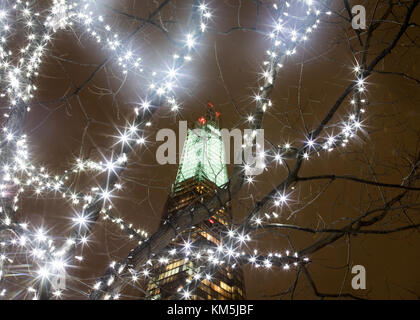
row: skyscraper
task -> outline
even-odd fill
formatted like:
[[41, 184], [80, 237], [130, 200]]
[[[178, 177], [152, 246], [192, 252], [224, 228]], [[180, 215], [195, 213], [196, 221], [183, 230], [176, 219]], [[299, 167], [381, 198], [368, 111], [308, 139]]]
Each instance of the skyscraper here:
[[[204, 201], [215, 189], [224, 185], [228, 182], [227, 169], [225, 163], [225, 148], [220, 131], [219, 123], [220, 113], [216, 112], [213, 105], [209, 103], [206, 115], [198, 119], [193, 129], [188, 129], [187, 137], [182, 151], [182, 155], [176, 178], [166, 204], [165, 212], [166, 218], [194, 202]], [[208, 274], [201, 275], [200, 265], [193, 258], [178, 257], [154, 269], [147, 290], [152, 299], [178, 299], [182, 296], [177, 292], [196, 275], [200, 275], [199, 282], [192, 294], [191, 299], [204, 300], [239, 300], [245, 298], [243, 275], [240, 267], [234, 267], [224, 264], [214, 266]], [[209, 219], [185, 231], [174, 241], [173, 246], [182, 245], [186, 239], [196, 248], [214, 248], [220, 245], [221, 237], [226, 235], [232, 223], [232, 215], [230, 205], [220, 209], [216, 214]]]

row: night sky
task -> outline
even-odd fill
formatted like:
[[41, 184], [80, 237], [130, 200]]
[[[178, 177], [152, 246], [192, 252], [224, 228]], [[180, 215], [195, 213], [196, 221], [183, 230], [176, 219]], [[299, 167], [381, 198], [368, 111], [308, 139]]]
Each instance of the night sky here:
[[[161, 107], [152, 118], [152, 126], [145, 131], [146, 145], [135, 149], [130, 158], [129, 165], [122, 177], [123, 191], [111, 199], [117, 215], [152, 234], [160, 224], [164, 205], [177, 170], [177, 165], [159, 165], [155, 158], [157, 131], [162, 128], [177, 128], [178, 119], [187, 120], [191, 124], [204, 113], [209, 100], [222, 115], [221, 127], [245, 129], [248, 125], [247, 118], [255, 108], [254, 100], [270, 40], [267, 35], [274, 22], [263, 5], [259, 5], [259, 14], [256, 20], [256, 1], [246, 0], [212, 1], [208, 2], [213, 14], [208, 30], [196, 46], [192, 62], [180, 71], [178, 76], [177, 99], [181, 104], [178, 118], [166, 107]], [[118, 135], [133, 118], [133, 110], [146, 97], [147, 87], [144, 75], [130, 73], [126, 76], [112, 59], [101, 68], [80, 92], [64, 101], [62, 97], [70, 94], [90, 77], [96, 66], [111, 54], [109, 50], [95, 43], [80, 27], [74, 26], [74, 32], [58, 32], [40, 70], [36, 93], [24, 128], [29, 137], [31, 154], [52, 173], [68, 169], [78, 157], [104, 161], [118, 140]], [[361, 51], [356, 34], [349, 23], [334, 14], [329, 17], [322, 16], [320, 26], [286, 63], [277, 80], [271, 97], [273, 102], [264, 119], [265, 138], [274, 146], [289, 143], [296, 147], [305, 142], [307, 132], [315, 128], [354, 78], [352, 69]], [[420, 92], [419, 82], [396, 75], [374, 73], [367, 79], [368, 103], [359, 135], [344, 148], [312, 155], [303, 165], [299, 176], [312, 176], [328, 174], [346, 175], [398, 185], [409, 172], [410, 161], [419, 151]], [[420, 299], [420, 228], [407, 231], [384, 235], [369, 234], [345, 237], [315, 253], [308, 268], [319, 291], [325, 293], [349, 293], [369, 299]], [[264, 212], [278, 212], [276, 222], [312, 228], [340, 228], [364, 211], [383, 205], [383, 197], [388, 200], [402, 190], [362, 184], [350, 181], [315, 180], [308, 182], [300, 182], [287, 191], [290, 200], [286, 206], [275, 208], [269, 204]], [[129, 44], [130, 49], [140, 55], [143, 63], [159, 72], [169, 68], [176, 41], [183, 39], [191, 0], [175, 0], [170, 2], [154, 20], [158, 24], [163, 20], [168, 37], [159, 28], [147, 23]], [[86, 260], [69, 271], [90, 286], [111, 261], [123, 259], [136, 243], [128, 241], [124, 234], [110, 224], [101, 221], [96, 224], [88, 245], [83, 251]], [[70, 204], [52, 194], [41, 196], [28, 193], [22, 202], [18, 217], [49, 228], [51, 234], [64, 235], [68, 232], [74, 210]], [[277, 294], [288, 289], [296, 278], [296, 270], [253, 268], [247, 265], [244, 269], [248, 299], [278, 299]], [[283, 165], [272, 165], [251, 184], [246, 184], [232, 203], [235, 222], [239, 223], [260, 199], [287, 176], [287, 168]], [[419, 26], [410, 29], [392, 52], [374, 70], [403, 73], [420, 79]], [[144, 18], [155, 8], [158, 1], [106, 1], [98, 0], [98, 6], [123, 38], [142, 23], [114, 11]], [[322, 235], [289, 230], [266, 230], [254, 234], [249, 246], [263, 252], [305, 249]], [[384, 230], [419, 223], [418, 195], [412, 191], [403, 204], [413, 204], [405, 210], [395, 210], [384, 220], [368, 229]], [[398, 25], [390, 23], [380, 27], [372, 40], [368, 61], [375, 57], [397, 33]], [[367, 274], [367, 290], [356, 291], [351, 288], [352, 273], [346, 274], [346, 263], [365, 266]], [[81, 192], [103, 181], [104, 175], [81, 174], [73, 183]], [[351, 109], [349, 96], [341, 105], [325, 132], [336, 132], [340, 129], [333, 126], [347, 117]], [[300, 275], [294, 298], [311, 300], [316, 298], [305, 276]], [[342, 1], [333, 1], [334, 11], [347, 18]], [[374, 1], [360, 1], [350, 4], [366, 3], [368, 18], [372, 13]], [[77, 281], [68, 285], [86, 293], [90, 289]], [[396, 9], [390, 20], [400, 19], [406, 10]], [[412, 21], [420, 22], [420, 9], [416, 8]], [[375, 16], [383, 15], [382, 0]], [[239, 26], [249, 30], [229, 30]], [[74, 294], [73, 298], [85, 298]]]

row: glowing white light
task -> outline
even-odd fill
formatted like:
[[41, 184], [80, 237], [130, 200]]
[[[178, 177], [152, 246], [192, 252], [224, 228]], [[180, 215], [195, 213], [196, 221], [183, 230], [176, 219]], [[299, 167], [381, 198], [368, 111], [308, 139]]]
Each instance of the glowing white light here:
[[124, 133], [120, 136], [119, 141], [120, 143], [125, 144], [129, 141], [129, 135], [128, 137], [127, 133]]
[[48, 279], [48, 278], [50, 274], [49, 270], [45, 267], [46, 266], [42, 267], [37, 271], [38, 275], [38, 277], [44, 279]]
[[101, 194], [101, 197], [105, 200], [109, 200], [110, 196], [111, 196], [111, 192], [107, 190], [103, 190]]
[[54, 296], [58, 298], [60, 298], [62, 295], [62, 291], [60, 290], [55, 290], [53, 293]]
[[177, 74], [176, 70], [174, 69], [170, 69], [168, 72], [168, 76], [171, 78], [175, 78]]
[[150, 106], [150, 102], [146, 101], [142, 103], [142, 107], [147, 110], [147, 108], [148, 110]]
[[87, 224], [89, 220], [85, 217], [83, 213], [81, 214], [76, 214], [76, 216], [77, 217], [73, 218], [73, 221], [77, 224], [82, 227], [85, 227]]
[[191, 249], [191, 243], [188, 241], [184, 243], [184, 248], [187, 252], [188, 251]]
[[187, 37], [186, 43], [189, 49], [193, 48], [195, 44], [195, 42], [194, 37], [190, 34], [188, 34]]
[[307, 141], [307, 144], [310, 148], [313, 147], [314, 143], [314, 141], [310, 139]]
[[84, 245], [88, 243], [88, 238], [86, 236], [82, 236], [80, 239], [80, 242]]
[[184, 299], [189, 299], [191, 297], [191, 293], [188, 291], [184, 290], [182, 293], [183, 300]]

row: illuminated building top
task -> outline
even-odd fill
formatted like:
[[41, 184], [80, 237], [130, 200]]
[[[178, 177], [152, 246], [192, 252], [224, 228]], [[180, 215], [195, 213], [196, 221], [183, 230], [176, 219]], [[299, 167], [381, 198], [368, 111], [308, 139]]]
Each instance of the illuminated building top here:
[[213, 105], [209, 103], [209, 110], [206, 117], [200, 117], [197, 122], [196, 129], [188, 129], [187, 137], [185, 143], [178, 171], [175, 182], [176, 185], [193, 177], [200, 181], [206, 179], [212, 182], [216, 185], [220, 187], [228, 182], [228, 176], [225, 161], [225, 149], [219, 126], [217, 121], [221, 114], [213, 111]]

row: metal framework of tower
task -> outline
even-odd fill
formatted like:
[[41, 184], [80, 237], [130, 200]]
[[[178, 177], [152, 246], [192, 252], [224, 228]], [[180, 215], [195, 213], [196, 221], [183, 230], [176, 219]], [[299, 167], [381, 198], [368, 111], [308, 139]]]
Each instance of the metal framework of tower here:
[[[215, 112], [213, 105], [209, 102], [207, 115], [198, 119], [194, 129], [188, 129], [187, 137], [182, 151], [182, 155], [175, 182], [166, 203], [165, 212], [167, 218], [194, 202], [201, 202], [212, 195], [215, 189], [224, 185], [228, 182], [227, 168], [224, 161], [225, 155], [225, 149], [219, 126], [220, 113]], [[187, 259], [183, 257], [175, 258], [164, 265], [155, 267], [147, 288], [149, 296], [153, 299], [179, 299], [181, 295], [177, 292], [181, 288], [197, 274], [201, 271], [193, 259]], [[238, 267], [233, 268], [227, 265], [219, 265], [212, 270], [211, 278], [203, 277], [194, 290], [191, 299], [198, 300], [240, 300], [245, 299], [244, 284], [242, 270]], [[214, 247], [219, 245], [221, 237], [226, 234], [232, 221], [231, 205], [220, 209], [209, 219], [183, 232], [172, 245], [179, 245], [183, 243], [181, 239], [188, 239], [196, 248]]]

